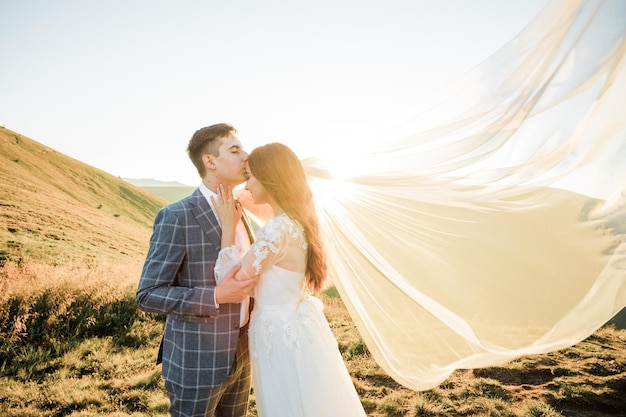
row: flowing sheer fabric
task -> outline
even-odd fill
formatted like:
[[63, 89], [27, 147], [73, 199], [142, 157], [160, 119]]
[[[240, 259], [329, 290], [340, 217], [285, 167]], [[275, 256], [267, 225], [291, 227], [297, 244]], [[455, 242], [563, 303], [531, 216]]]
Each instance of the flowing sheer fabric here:
[[[570, 346], [586, 338], [626, 306], [626, 191], [618, 174], [625, 164], [626, 130], [626, 40], [626, 1], [551, 1], [539, 16], [500, 51], [433, 98], [432, 105], [413, 119], [375, 136], [376, 148], [364, 149], [363, 143], [373, 143], [365, 137], [346, 138], [364, 151], [358, 157], [363, 169], [335, 178], [322, 158], [303, 161], [316, 197], [331, 263], [332, 278], [373, 356], [383, 369], [402, 384], [421, 391], [438, 385], [457, 368], [473, 368], [501, 364], [525, 354], [542, 353]], [[615, 164], [612, 176], [600, 177], [598, 166], [606, 169]]]

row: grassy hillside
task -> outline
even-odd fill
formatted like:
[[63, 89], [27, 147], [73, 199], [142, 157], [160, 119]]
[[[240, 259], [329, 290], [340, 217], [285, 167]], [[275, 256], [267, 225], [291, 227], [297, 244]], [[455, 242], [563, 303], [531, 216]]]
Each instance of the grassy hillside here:
[[[166, 200], [6, 129], [0, 128], [0, 314], [0, 416], [167, 416], [168, 401], [159, 369], [154, 362], [163, 327], [163, 317], [137, 311], [134, 296], [155, 213]], [[323, 295], [329, 320], [368, 417], [436, 417], [460, 416], [525, 417], [591, 417], [626, 416], [626, 331], [607, 326], [576, 346], [549, 354], [523, 357], [504, 366], [458, 371], [437, 388], [419, 393], [400, 386], [376, 365], [336, 292], [331, 289]], [[253, 394], [248, 417], [257, 416]]]
[[4, 128], [0, 128], [0, 176], [3, 182], [0, 193], [0, 258], [4, 259], [16, 256], [26, 256], [36, 259], [54, 259], [56, 263], [68, 258], [92, 258], [105, 257], [119, 259], [140, 257], [144, 255], [154, 215], [167, 202], [122, 180], [69, 157], [28, 138]]

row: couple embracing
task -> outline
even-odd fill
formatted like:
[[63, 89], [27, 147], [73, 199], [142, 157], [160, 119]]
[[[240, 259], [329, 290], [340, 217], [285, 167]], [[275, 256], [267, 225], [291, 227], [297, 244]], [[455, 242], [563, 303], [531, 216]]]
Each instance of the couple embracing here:
[[[283, 417], [366, 416], [322, 310], [322, 301], [311, 295], [325, 288], [326, 259], [312, 196], [300, 160], [286, 145], [273, 143], [256, 148], [248, 155], [238, 139], [235, 128], [227, 123], [200, 128], [191, 138], [187, 151], [202, 180], [200, 185], [191, 195], [160, 210], [156, 217], [150, 245], [137, 290], [137, 305], [144, 311], [166, 314], [167, 318], [158, 360], [163, 364], [162, 372], [170, 399], [171, 416], [246, 417], [252, 380], [259, 417]], [[270, 204], [275, 215], [254, 236], [240, 204], [233, 198], [232, 188], [244, 182], [256, 204]]]

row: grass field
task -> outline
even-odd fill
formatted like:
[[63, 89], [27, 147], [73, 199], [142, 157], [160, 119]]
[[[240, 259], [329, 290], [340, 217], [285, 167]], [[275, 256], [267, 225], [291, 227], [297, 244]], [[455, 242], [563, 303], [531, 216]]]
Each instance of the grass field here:
[[[134, 297], [140, 264], [85, 263], [52, 266], [39, 261], [24, 259], [20, 261], [5, 261], [0, 271], [0, 416], [121, 416], [130, 415], [167, 416], [168, 401], [158, 367], [153, 365], [163, 326], [163, 317], [145, 314], [137, 310]], [[380, 369], [369, 353], [336, 292], [330, 289], [322, 297], [330, 323], [368, 416], [550, 416], [626, 416], [626, 331], [607, 326], [578, 345], [558, 352], [521, 358], [505, 366], [472, 370], [459, 370], [437, 388], [420, 392], [410, 390], [398, 384]], [[253, 395], [248, 416], [256, 416]]]

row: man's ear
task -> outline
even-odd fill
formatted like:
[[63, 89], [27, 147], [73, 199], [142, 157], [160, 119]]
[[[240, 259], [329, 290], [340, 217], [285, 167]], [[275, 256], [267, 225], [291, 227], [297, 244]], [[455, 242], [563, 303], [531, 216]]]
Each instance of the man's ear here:
[[211, 170], [215, 169], [216, 165], [215, 164], [214, 156], [209, 154], [205, 154], [203, 155], [202, 156], [202, 160], [204, 165], [206, 169]]

